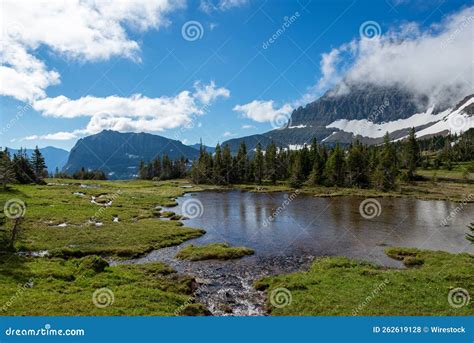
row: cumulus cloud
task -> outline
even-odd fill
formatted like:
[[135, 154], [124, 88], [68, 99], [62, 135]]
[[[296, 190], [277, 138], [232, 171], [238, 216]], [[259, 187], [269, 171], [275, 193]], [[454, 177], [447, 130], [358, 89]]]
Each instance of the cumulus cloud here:
[[274, 100], [265, 101], [259, 100], [255, 100], [251, 102], [243, 105], [238, 105], [233, 108], [234, 111], [239, 112], [246, 118], [252, 119], [257, 122], [272, 122], [281, 117], [289, 117], [289, 116], [293, 109], [290, 104], [285, 104], [279, 108], [275, 107]]
[[[315, 89], [322, 90], [338, 83], [355, 84], [371, 83], [383, 86], [398, 86], [409, 90], [416, 94], [429, 96], [432, 103], [452, 104], [465, 96], [474, 92], [472, 76], [474, 72], [472, 43], [474, 39], [474, 7], [469, 7], [447, 17], [443, 21], [423, 30], [417, 23], [408, 23], [373, 38], [363, 37], [335, 48], [322, 56], [321, 65], [322, 76]], [[348, 88], [343, 85], [338, 89], [343, 90]]]
[[120, 131], [148, 132], [161, 131], [187, 125], [196, 117], [204, 114], [206, 108], [219, 98], [226, 98], [230, 96], [230, 91], [222, 87], [218, 88], [212, 80], [209, 84], [195, 83], [193, 91], [183, 91], [173, 97], [165, 97], [151, 98], [138, 94], [128, 97], [113, 96], [103, 97], [86, 96], [78, 99], [70, 99], [64, 96], [36, 100], [33, 104], [33, 108], [47, 117], [66, 118], [91, 117], [85, 129], [76, 130], [72, 132], [61, 132], [44, 136], [38, 136], [37, 139], [55, 139], [53, 137], [63, 137], [63, 139], [72, 139], [82, 135], [97, 133], [105, 129]]
[[44, 90], [49, 86], [59, 83], [60, 75], [55, 70], [49, 70], [34, 54], [43, 45], [64, 58], [82, 61], [95, 61], [106, 60], [114, 56], [119, 56], [139, 61], [139, 44], [128, 36], [126, 28], [140, 32], [153, 28], [157, 29], [168, 24], [167, 14], [171, 11], [184, 6], [184, 0], [133, 0], [123, 1], [101, 0], [82, 1], [78, 0], [64, 1], [45, 1], [3, 0], [2, 5], [2, 16], [0, 16], [0, 26], [2, 30], [2, 41], [0, 47], [0, 77], [2, 81], [0, 88], [0, 95], [10, 96], [23, 101], [31, 101], [45, 96]]

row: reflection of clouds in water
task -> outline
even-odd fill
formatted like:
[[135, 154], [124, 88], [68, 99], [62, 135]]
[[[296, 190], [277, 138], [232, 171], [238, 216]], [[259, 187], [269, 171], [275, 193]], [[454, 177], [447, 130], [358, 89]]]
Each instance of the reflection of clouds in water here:
[[426, 201], [398, 198], [377, 198], [383, 209], [379, 217], [366, 221], [359, 213], [359, 204], [365, 198], [351, 197], [318, 198], [301, 194], [296, 198], [265, 228], [262, 224], [285, 200], [284, 193], [273, 193], [269, 194], [234, 191], [217, 193], [205, 192], [195, 195], [204, 205], [206, 212], [202, 218], [193, 219], [184, 223], [188, 226], [201, 227], [207, 231], [206, 235], [196, 240], [197, 243], [202, 242], [225, 241], [231, 244], [246, 245], [254, 249], [257, 256], [272, 256], [278, 254], [344, 255], [350, 257], [366, 259], [390, 265], [396, 263], [384, 254], [384, 245], [418, 247], [428, 249], [457, 252], [466, 246], [464, 222], [468, 223], [474, 212], [474, 204], [470, 204], [468, 208], [457, 216], [448, 230], [443, 230], [439, 225], [439, 218], [450, 210], [451, 204], [441, 201]]

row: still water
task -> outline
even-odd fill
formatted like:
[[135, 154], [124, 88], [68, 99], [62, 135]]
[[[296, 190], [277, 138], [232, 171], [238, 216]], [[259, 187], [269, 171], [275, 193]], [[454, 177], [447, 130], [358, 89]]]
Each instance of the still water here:
[[474, 220], [474, 204], [465, 204], [442, 201], [427, 201], [403, 198], [377, 198], [372, 201], [374, 212], [371, 219], [360, 207], [364, 198], [352, 197], [341, 197], [323, 198], [292, 193], [255, 193], [236, 191], [229, 192], [208, 192], [189, 194], [177, 200], [179, 205], [173, 209], [177, 212], [186, 212], [184, 204], [190, 204], [192, 200], [202, 205], [201, 216], [185, 221], [186, 226], [200, 227], [206, 229], [206, 235], [194, 241], [197, 245], [212, 242], [228, 242], [234, 245], [243, 245], [254, 249], [257, 255], [266, 257], [280, 255], [340, 255], [368, 260], [382, 264], [393, 264], [391, 259], [386, 257], [383, 251], [387, 246], [398, 246], [447, 251], [455, 253], [465, 251], [474, 252], [474, 248], [465, 238], [467, 225]]
[[[324, 198], [292, 193], [256, 193], [236, 191], [191, 193], [177, 199], [179, 205], [170, 209], [181, 214], [199, 215], [184, 221], [185, 226], [204, 228], [207, 232], [204, 236], [185, 242], [180, 246], [156, 250], [145, 256], [126, 263], [143, 263], [153, 261], [161, 261], [171, 266], [179, 272], [194, 276], [200, 285], [196, 293], [197, 300], [205, 304], [214, 315], [264, 315], [264, 295], [253, 288], [253, 282], [259, 278], [268, 275], [294, 272], [308, 268], [314, 258], [322, 256], [345, 256], [392, 267], [403, 267], [401, 263], [386, 256], [383, 250], [390, 246], [413, 247], [424, 249], [474, 253], [474, 248], [465, 238], [468, 224], [474, 220], [474, 204], [465, 204], [442, 201], [426, 201], [403, 198], [378, 198], [370, 202], [368, 207], [361, 206], [366, 199], [355, 197], [340, 197]], [[213, 242], [227, 242], [235, 246], [245, 246], [255, 250], [255, 255], [232, 261], [203, 261], [193, 262], [176, 260], [175, 255], [186, 244], [200, 245]]]

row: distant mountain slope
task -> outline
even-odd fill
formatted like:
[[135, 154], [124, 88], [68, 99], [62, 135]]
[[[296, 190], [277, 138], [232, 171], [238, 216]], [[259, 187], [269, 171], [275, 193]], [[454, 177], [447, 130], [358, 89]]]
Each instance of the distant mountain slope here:
[[[210, 153], [214, 153], [215, 151], [215, 147], [212, 147], [204, 145], [203, 146], [206, 152]], [[189, 145], [188, 146], [193, 148], [199, 151], [201, 144], [199, 143], [195, 143], [197, 144]]]
[[183, 144], [179, 141], [170, 139], [156, 135], [144, 133], [122, 133], [109, 130], [105, 130], [100, 133], [83, 138], [78, 141], [70, 152], [69, 159], [63, 170], [68, 173], [72, 173], [78, 170], [82, 167], [89, 169], [101, 169], [112, 179], [126, 179], [136, 177], [140, 160], [147, 162], [158, 156], [167, 155], [172, 159], [180, 158], [182, 155], [192, 160], [198, 156], [198, 150]]
[[[49, 146], [44, 148], [40, 148], [40, 151], [44, 157], [47, 168], [49, 173], [54, 173], [56, 169], [61, 170], [64, 166], [68, 160], [69, 152], [63, 149], [58, 148]], [[33, 153], [34, 149], [26, 149], [27, 154], [31, 157], [32, 153]], [[8, 149], [12, 155], [18, 151], [18, 149]]]
[[296, 149], [305, 144], [309, 144], [314, 136], [318, 141], [331, 145], [337, 143], [348, 144], [356, 138], [367, 144], [377, 144], [381, 142], [385, 133], [389, 132], [393, 140], [406, 136], [409, 128], [414, 127], [423, 135], [451, 132], [465, 131], [474, 126], [472, 114], [469, 118], [461, 113], [451, 115], [452, 119], [446, 119], [451, 113], [460, 108], [462, 103], [466, 103], [467, 111], [472, 111], [470, 100], [472, 95], [467, 97], [457, 105], [450, 108], [446, 104], [430, 106], [427, 97], [415, 96], [406, 91], [396, 87], [382, 87], [371, 85], [357, 85], [344, 89], [337, 87], [325, 94], [314, 102], [293, 111], [289, 125], [283, 128], [260, 134], [229, 140], [222, 144], [231, 144], [231, 149], [235, 153], [240, 141], [244, 140], [247, 144], [249, 149], [253, 149], [259, 141], [264, 147], [272, 140], [280, 146]]

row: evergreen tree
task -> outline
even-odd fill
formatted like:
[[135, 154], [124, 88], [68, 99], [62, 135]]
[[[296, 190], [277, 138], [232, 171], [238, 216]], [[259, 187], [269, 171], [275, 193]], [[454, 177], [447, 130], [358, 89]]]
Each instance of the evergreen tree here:
[[440, 158], [446, 168], [446, 169], [450, 170], [452, 169], [453, 157], [453, 149], [451, 145], [450, 139], [446, 139], [445, 142], [443, 149], [441, 153]]
[[303, 147], [300, 151], [300, 155], [302, 167], [302, 170], [304, 178], [307, 178], [311, 171], [313, 166], [312, 163], [312, 157], [310, 152], [306, 144], [305, 143]]
[[247, 150], [245, 142], [242, 139], [236, 158], [236, 178], [238, 182], [244, 182], [248, 181], [249, 169], [249, 162], [247, 154]]
[[42, 179], [46, 176], [47, 176], [45, 160], [37, 146], [36, 146], [31, 157], [31, 164], [37, 181], [43, 180]]
[[404, 153], [406, 162], [407, 172], [407, 179], [411, 181], [415, 179], [416, 167], [420, 160], [420, 151], [418, 143], [416, 139], [415, 128], [410, 129], [408, 140], [405, 145], [405, 149]]
[[315, 185], [322, 184], [324, 179], [324, 175], [325, 163], [324, 158], [321, 153], [321, 149], [322, 148], [318, 147], [313, 148], [314, 144], [314, 142], [312, 145], [313, 167], [311, 172], [309, 176], [308, 183], [311, 185]]
[[9, 156], [7, 149], [3, 150], [5, 151], [0, 151], [0, 181], [4, 190], [8, 189], [7, 188], [7, 184], [13, 182], [15, 179], [15, 174], [12, 163]]
[[300, 188], [304, 181], [303, 163], [302, 160], [303, 160], [302, 155], [301, 153], [296, 152], [294, 157], [294, 161], [292, 165], [291, 175], [289, 181], [289, 185], [294, 188]]
[[16, 179], [19, 183], [24, 184], [32, 183], [36, 181], [36, 176], [29, 159], [27, 155], [26, 150], [20, 149], [15, 155], [14, 153], [12, 164], [13, 162], [13, 167]]
[[259, 184], [261, 184], [263, 180], [264, 174], [264, 159], [260, 143], [258, 143], [256, 147], [256, 150], [253, 161], [254, 175], [255, 181]]
[[216, 147], [214, 154], [214, 158], [212, 178], [214, 183], [217, 184], [223, 184], [225, 183], [224, 172], [224, 165], [222, 157], [222, 153], [221, 149], [220, 144], [217, 144]]
[[348, 182], [349, 186], [364, 187], [369, 187], [369, 172], [368, 155], [366, 150], [364, 146], [357, 140], [349, 147], [348, 153], [347, 160]]
[[233, 166], [233, 161], [229, 146], [226, 144], [223, 149], [222, 154], [223, 172], [223, 176], [226, 184], [232, 183], [236, 182], [235, 181]]
[[345, 178], [345, 167], [344, 152], [338, 144], [337, 144], [330, 154], [325, 167], [324, 176], [326, 184], [330, 186], [343, 186]]
[[388, 133], [384, 136], [384, 144], [381, 151], [379, 155], [377, 169], [376, 167], [374, 178], [374, 183], [377, 189], [387, 191], [395, 189], [396, 185], [396, 181], [399, 171], [399, 161], [394, 145], [390, 141]]
[[265, 154], [265, 169], [266, 177], [270, 180], [272, 184], [276, 184], [277, 178], [277, 150], [276, 145], [272, 142], [269, 146], [268, 144]]
[[168, 156], [168, 155], [164, 154], [162, 158], [162, 171], [160, 176], [158, 177], [162, 180], [168, 180], [172, 178], [173, 172], [173, 163]]
[[280, 180], [285, 180], [289, 178], [290, 172], [290, 162], [289, 153], [288, 149], [285, 149], [280, 147], [277, 156], [277, 166], [278, 166], [276, 171], [277, 173], [277, 179]]
[[204, 148], [203, 149], [202, 141], [200, 145], [198, 160], [194, 161], [191, 171], [191, 178], [194, 183], [198, 184], [205, 183], [209, 182], [209, 179], [207, 177], [208, 159], [208, 155]]
[[152, 161], [151, 175], [152, 173], [151, 178], [160, 178], [162, 173], [162, 167], [161, 156], [156, 156], [153, 162]]

